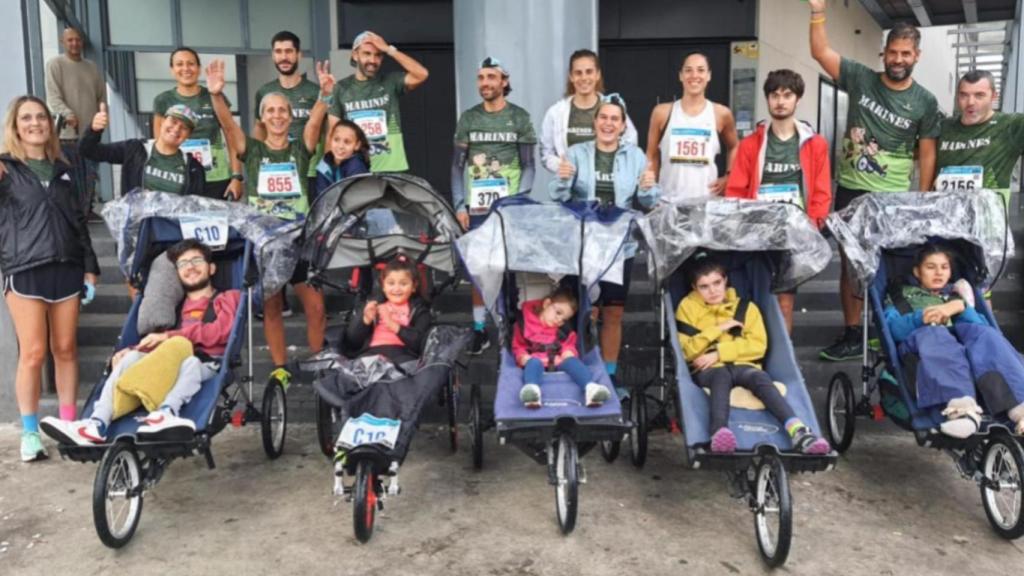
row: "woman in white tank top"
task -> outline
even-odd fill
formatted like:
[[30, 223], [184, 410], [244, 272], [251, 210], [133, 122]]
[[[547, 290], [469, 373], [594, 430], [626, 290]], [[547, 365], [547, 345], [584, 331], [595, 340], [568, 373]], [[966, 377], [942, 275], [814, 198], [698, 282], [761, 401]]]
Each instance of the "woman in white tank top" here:
[[696, 116], [689, 116], [682, 108], [682, 101], [678, 100], [673, 103], [659, 146], [661, 156], [659, 182], [663, 198], [671, 201], [680, 199], [705, 197], [711, 194], [709, 188], [719, 176], [715, 160], [721, 149], [718, 133], [714, 103], [706, 99], [704, 109]]

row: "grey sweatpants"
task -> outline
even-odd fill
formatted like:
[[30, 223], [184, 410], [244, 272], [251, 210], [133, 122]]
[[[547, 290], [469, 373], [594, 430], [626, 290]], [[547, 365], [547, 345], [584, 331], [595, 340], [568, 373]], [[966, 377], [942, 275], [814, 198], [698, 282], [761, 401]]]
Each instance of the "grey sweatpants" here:
[[[190, 356], [181, 364], [176, 382], [163, 401], [160, 407], [169, 407], [176, 416], [181, 407], [193, 397], [199, 390], [203, 381], [212, 377], [216, 374], [215, 365], [202, 363], [196, 356]], [[146, 352], [132, 351], [126, 354], [118, 365], [114, 368], [104, 384], [100, 397], [94, 404], [91, 418], [102, 421], [105, 425], [109, 425], [113, 412], [113, 397], [116, 383], [123, 373], [131, 366], [146, 356]]]

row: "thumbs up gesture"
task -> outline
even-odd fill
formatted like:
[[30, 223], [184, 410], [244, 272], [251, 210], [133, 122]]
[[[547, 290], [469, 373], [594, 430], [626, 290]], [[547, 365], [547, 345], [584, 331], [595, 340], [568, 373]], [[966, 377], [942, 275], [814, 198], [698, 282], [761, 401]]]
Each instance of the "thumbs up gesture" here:
[[106, 104], [101, 102], [99, 105], [99, 111], [93, 116], [91, 127], [94, 132], [103, 132], [109, 123], [109, 118]]
[[560, 156], [560, 161], [557, 174], [560, 180], [569, 180], [576, 173], [576, 167], [563, 156]]
[[656, 182], [656, 177], [653, 164], [649, 161], [641, 175], [639, 182], [639, 188], [645, 190], [654, 186]]

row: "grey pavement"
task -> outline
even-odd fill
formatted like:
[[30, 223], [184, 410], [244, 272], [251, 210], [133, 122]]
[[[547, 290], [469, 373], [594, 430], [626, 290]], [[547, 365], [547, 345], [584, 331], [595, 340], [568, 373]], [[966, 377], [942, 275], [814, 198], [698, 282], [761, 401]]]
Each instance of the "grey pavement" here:
[[[433, 423], [420, 430], [401, 474], [403, 493], [387, 500], [371, 542], [361, 545], [353, 538], [351, 505], [331, 495], [331, 467], [316, 448], [312, 425], [291, 426], [284, 456], [273, 462], [264, 457], [256, 428], [227, 429], [212, 442], [218, 467], [210, 472], [199, 458], [173, 462], [161, 483], [146, 496], [140, 525], [132, 542], [119, 552], [105, 548], [96, 537], [91, 517], [91, 494], [96, 465], [55, 460], [29, 465], [17, 461], [18, 429], [0, 425], [0, 574], [140, 574], [406, 574], [485, 575], [766, 574], [758, 555], [751, 514], [743, 502], [729, 498], [723, 474], [682, 470], [676, 437], [655, 433], [646, 469], [637, 472], [624, 457], [609, 465], [594, 451], [584, 459], [589, 482], [581, 488], [579, 525], [574, 533], [562, 537], [555, 521], [553, 492], [541, 467], [512, 447], [500, 446], [488, 435], [485, 470], [474, 472], [466, 446], [455, 455], [448, 450], [446, 430]], [[868, 423], [858, 434], [850, 452], [831, 473], [791, 476], [794, 505], [794, 543], [787, 565], [777, 572], [798, 575], [912, 575], [1011, 573], [1024, 563], [1024, 543], [1002, 541], [988, 526], [975, 483], [961, 479], [945, 454], [917, 447], [910, 435], [887, 424]]]

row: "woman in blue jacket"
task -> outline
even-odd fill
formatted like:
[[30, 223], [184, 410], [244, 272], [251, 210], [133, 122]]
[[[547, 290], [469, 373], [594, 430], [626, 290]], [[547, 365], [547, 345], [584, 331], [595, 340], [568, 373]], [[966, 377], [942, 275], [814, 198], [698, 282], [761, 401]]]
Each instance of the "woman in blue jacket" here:
[[[556, 180], [551, 181], [549, 188], [551, 199], [558, 201], [596, 201], [603, 205], [611, 205], [625, 209], [650, 209], [657, 201], [659, 193], [653, 170], [648, 169], [646, 155], [635, 144], [623, 141], [622, 137], [627, 125], [626, 104], [617, 93], [603, 97], [595, 112], [594, 124], [595, 140], [570, 146], [567, 153], [560, 161]], [[617, 386], [616, 375], [622, 336], [622, 319], [630, 281], [630, 272], [637, 245], [630, 243], [626, 247], [626, 260], [621, 285], [605, 282], [600, 283], [600, 296], [598, 303], [602, 322], [600, 344], [607, 371]]]

